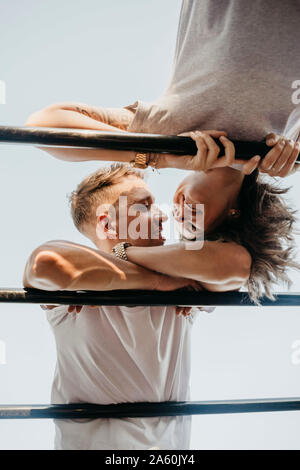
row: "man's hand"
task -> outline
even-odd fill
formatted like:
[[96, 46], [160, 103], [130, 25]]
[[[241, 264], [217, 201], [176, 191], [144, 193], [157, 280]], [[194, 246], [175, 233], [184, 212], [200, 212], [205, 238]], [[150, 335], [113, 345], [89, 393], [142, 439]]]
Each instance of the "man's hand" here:
[[176, 309], [176, 314], [177, 316], [182, 315], [185, 317], [189, 316], [192, 309], [192, 307], [183, 307], [177, 306]]
[[266, 136], [266, 144], [272, 148], [262, 160], [258, 168], [261, 173], [266, 173], [273, 177], [277, 176], [282, 177], [288, 176], [296, 170], [298, 165], [296, 162], [300, 152], [300, 142], [296, 142], [274, 133], [271, 133]]
[[[189, 279], [178, 277], [173, 277], [166, 275], [158, 273], [154, 273], [153, 284], [148, 287], [152, 290], [165, 291], [171, 291], [175, 290], [180, 289], [191, 291], [202, 291], [203, 288], [199, 282]], [[192, 307], [176, 307], [176, 314], [178, 315], [189, 316]], [[68, 305], [68, 314], [73, 312], [78, 313], [82, 310], [83, 305]], [[58, 304], [56, 305], [39, 305], [44, 310], [51, 310], [60, 305]], [[90, 304], [89, 308], [96, 308], [99, 306], [91, 305]]]
[[51, 310], [60, 305], [58, 304], [56, 305], [40, 305], [40, 307], [44, 310]]
[[[186, 317], [190, 315], [190, 310], [191, 312], [192, 307], [181, 307], [177, 306], [176, 309], [176, 315], [179, 316], [180, 314]], [[69, 305], [68, 308], [68, 313], [72, 313], [74, 311], [79, 314], [83, 307], [82, 305]], [[41, 305], [41, 308], [44, 310], [51, 310], [57, 306], [55, 305]], [[92, 306], [91, 304], [90, 308], [97, 308], [97, 306]]]
[[[248, 175], [252, 173], [258, 166], [260, 161], [260, 156], [254, 156], [248, 161], [235, 158], [235, 149], [234, 145], [226, 136], [226, 131], [207, 130], [205, 131], [198, 131], [180, 134], [182, 136], [189, 136], [195, 141], [198, 151], [195, 156], [186, 156], [186, 168], [184, 169], [195, 171], [207, 171], [216, 168], [229, 167], [233, 164], [239, 164], [243, 165], [242, 170], [241, 170], [243, 174]], [[225, 155], [220, 157], [219, 156], [221, 149], [215, 142], [213, 138], [219, 138], [225, 149]]]
[[[81, 305], [69, 305], [68, 308], [68, 313], [72, 313], [74, 310], [76, 313], [80, 313], [80, 310], [81, 312], [83, 306]], [[40, 305], [40, 307], [44, 310], [51, 310], [60, 305]], [[95, 306], [91, 305], [90, 308], [97, 308], [97, 306]]]

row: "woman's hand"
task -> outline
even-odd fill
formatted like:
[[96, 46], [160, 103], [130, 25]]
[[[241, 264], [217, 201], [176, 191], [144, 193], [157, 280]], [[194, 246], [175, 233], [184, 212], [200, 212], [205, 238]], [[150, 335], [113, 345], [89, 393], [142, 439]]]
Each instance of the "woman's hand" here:
[[[189, 135], [196, 143], [198, 150], [197, 154], [190, 159], [190, 169], [194, 171], [203, 171], [205, 172], [212, 169], [224, 167], [229, 167], [233, 164], [239, 164], [243, 165], [241, 172], [246, 175], [250, 174], [258, 167], [260, 160], [260, 156], [254, 156], [248, 161], [235, 158], [235, 149], [234, 145], [226, 136], [226, 132], [213, 130], [211, 131], [197, 131], [189, 133]], [[220, 157], [219, 156], [221, 150], [212, 137], [219, 138], [225, 149], [225, 155]]]
[[300, 152], [300, 143], [286, 138], [278, 134], [271, 133], [266, 136], [266, 145], [273, 147], [266, 155], [261, 162], [258, 168], [261, 173], [266, 173], [273, 177], [277, 176], [282, 177], [286, 177], [293, 173], [297, 169], [298, 165], [296, 162]]
[[[227, 133], [225, 131], [207, 130], [205, 131], [196, 131], [179, 134], [179, 136], [187, 136], [192, 138], [196, 143], [198, 151], [196, 155], [188, 155], [180, 156], [172, 154], [167, 154], [157, 155], [155, 168], [175, 168], [194, 171], [202, 171], [206, 172], [214, 168], [229, 167], [233, 164], [243, 164], [241, 172], [247, 175], [253, 172], [259, 164], [260, 160], [260, 156], [255, 156], [248, 160], [235, 159], [235, 148], [233, 143], [226, 137]], [[221, 150], [214, 140], [213, 138], [219, 138], [225, 149], [225, 155], [219, 157]]]

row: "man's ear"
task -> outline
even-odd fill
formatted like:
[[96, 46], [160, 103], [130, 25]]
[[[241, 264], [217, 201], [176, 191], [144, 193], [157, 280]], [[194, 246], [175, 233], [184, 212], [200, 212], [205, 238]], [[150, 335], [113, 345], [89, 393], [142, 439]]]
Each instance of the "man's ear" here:
[[108, 213], [102, 213], [97, 216], [97, 226], [96, 230], [98, 238], [99, 236], [103, 239], [117, 239], [117, 234], [115, 224], [111, 217]]

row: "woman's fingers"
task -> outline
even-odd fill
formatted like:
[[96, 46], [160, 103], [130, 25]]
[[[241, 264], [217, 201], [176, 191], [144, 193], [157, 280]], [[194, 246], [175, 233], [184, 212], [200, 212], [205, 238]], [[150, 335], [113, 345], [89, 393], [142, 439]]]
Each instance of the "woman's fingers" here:
[[280, 138], [277, 143], [266, 155], [259, 166], [260, 172], [269, 174], [271, 176], [286, 176], [290, 173], [293, 168], [293, 166], [298, 157], [300, 149], [299, 143], [284, 138]]
[[190, 135], [192, 131], [188, 131], [190, 132], [184, 132], [176, 135], [179, 136], [185, 136], [190, 137]]
[[271, 133], [267, 135], [265, 139], [266, 139], [266, 143], [268, 146], [272, 146], [274, 145], [280, 140], [281, 136], [281, 135], [273, 133]]
[[295, 142], [292, 140], [287, 140], [283, 149], [281, 153], [271, 168], [272, 172], [274, 172], [278, 174], [288, 161], [292, 155], [295, 148]]
[[260, 156], [255, 156], [251, 158], [251, 159], [247, 161], [235, 158], [235, 149], [234, 145], [228, 138], [224, 136], [220, 136], [220, 140], [224, 146], [225, 152], [224, 156], [217, 159], [211, 168], [229, 167], [234, 164], [243, 164], [242, 170], [241, 170], [243, 174], [248, 175], [252, 173], [258, 166], [260, 161]]
[[225, 151], [225, 161], [227, 166], [229, 166], [233, 164], [235, 160], [235, 149], [234, 145], [227, 137], [223, 136], [221, 136], [220, 139], [224, 147]]
[[200, 131], [202, 130], [197, 130], [193, 131], [185, 132], [178, 134], [178, 136], [189, 136], [190, 138], [190, 134], [193, 132], [202, 132], [212, 136], [213, 137], [219, 138], [222, 135], [227, 135], [227, 133], [226, 131], [208, 130]]
[[235, 149], [234, 145], [228, 138], [224, 136], [220, 136], [220, 140], [222, 143], [224, 147], [225, 153], [225, 155], [216, 159], [211, 168], [217, 168], [226, 167], [231, 165], [236, 162], [235, 161]]
[[197, 159], [198, 164], [197, 165], [198, 171], [205, 171], [206, 169], [206, 164], [208, 149], [208, 147], [204, 139], [201, 134], [197, 131], [198, 132], [192, 132], [190, 133], [190, 137], [195, 141], [197, 148], [197, 155], [193, 158]]
[[[202, 132], [197, 132], [196, 134], [198, 138], [202, 138], [204, 141], [207, 147], [208, 152], [207, 152], [205, 164], [205, 170], [207, 170], [211, 168], [216, 160], [218, 159], [218, 156], [220, 152], [220, 148], [215, 142], [213, 138], [209, 134]], [[220, 138], [223, 137], [225, 138], [225, 136], [221, 134]]]
[[245, 163], [243, 163], [242, 173], [246, 175], [250, 175], [258, 166], [260, 162], [261, 158], [259, 155], [257, 155], [253, 157]]
[[285, 140], [282, 137], [275, 146], [266, 154], [261, 163], [259, 168], [261, 172], [267, 172], [272, 169], [272, 168], [279, 158], [282, 153], [284, 149], [286, 144]]
[[206, 171], [213, 167], [213, 165], [218, 158], [219, 152], [220, 154], [220, 149], [214, 139], [216, 139], [226, 135], [226, 131], [210, 130], [202, 131], [197, 131], [185, 132], [177, 135], [180, 136], [187, 136], [191, 138], [195, 141], [197, 148], [197, 154], [191, 157], [189, 164], [186, 169], [197, 171]]
[[216, 138], [218, 138], [223, 135], [223, 136], [227, 136], [227, 132], [225, 131], [209, 130], [206, 130], [202, 131], [202, 132]]
[[[207, 131], [205, 132], [197, 131], [191, 133], [191, 137], [195, 140], [198, 150], [197, 156], [199, 160], [199, 170], [206, 171], [209, 169], [214, 167], [214, 163], [217, 161], [220, 151], [220, 147], [216, 143], [213, 138], [213, 134], [215, 134], [215, 137], [220, 136], [220, 138], [225, 137], [224, 132], [220, 131]], [[211, 132], [212, 135], [210, 135], [206, 132]]]
[[297, 142], [293, 150], [293, 151], [285, 165], [284, 165], [278, 173], [277, 176], [284, 177], [285, 177], [292, 173], [294, 169], [295, 165], [295, 161], [296, 162], [300, 152], [300, 143], [298, 142]]

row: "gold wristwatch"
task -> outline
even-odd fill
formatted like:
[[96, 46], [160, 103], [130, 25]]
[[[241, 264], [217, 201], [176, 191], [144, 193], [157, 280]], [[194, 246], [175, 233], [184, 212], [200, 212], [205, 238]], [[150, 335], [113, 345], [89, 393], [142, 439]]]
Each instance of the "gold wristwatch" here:
[[121, 242], [117, 244], [112, 248], [112, 252], [116, 255], [115, 256], [126, 261], [128, 261], [128, 258], [126, 252], [126, 248], [129, 248], [127, 247], [132, 246], [130, 243], [126, 242]]
[[149, 153], [143, 153], [137, 152], [135, 156], [135, 159], [130, 162], [130, 163], [133, 167], [141, 169], [145, 169], [148, 167], [149, 161], [150, 156]]

